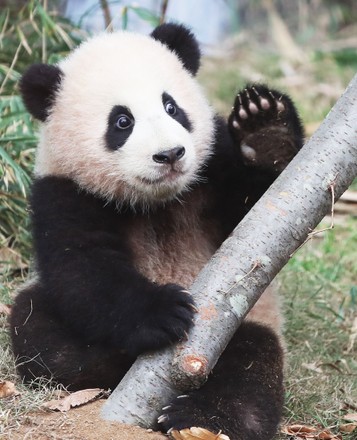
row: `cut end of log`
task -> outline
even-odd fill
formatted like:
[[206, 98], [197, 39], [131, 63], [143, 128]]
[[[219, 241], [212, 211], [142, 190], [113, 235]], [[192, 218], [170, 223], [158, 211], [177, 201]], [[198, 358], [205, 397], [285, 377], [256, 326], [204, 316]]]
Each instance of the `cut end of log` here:
[[181, 354], [175, 358], [172, 364], [171, 378], [175, 387], [177, 390], [186, 391], [190, 389], [196, 389], [201, 387], [206, 381], [210, 372], [210, 366], [207, 357], [203, 355], [193, 354], [191, 350], [191, 354]]
[[183, 358], [182, 363], [182, 369], [188, 374], [197, 375], [199, 376], [208, 374], [207, 373], [208, 361], [206, 357], [202, 356], [188, 355]]

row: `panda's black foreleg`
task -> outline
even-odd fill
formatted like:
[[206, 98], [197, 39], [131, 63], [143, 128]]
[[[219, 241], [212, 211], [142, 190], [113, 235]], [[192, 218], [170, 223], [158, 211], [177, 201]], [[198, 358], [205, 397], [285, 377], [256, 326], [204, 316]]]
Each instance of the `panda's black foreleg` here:
[[263, 85], [248, 85], [237, 94], [231, 114], [228, 120], [229, 131], [238, 149], [238, 153], [246, 166], [279, 174], [291, 160], [302, 146], [304, 133], [300, 120], [292, 100], [286, 95], [277, 90], [271, 89]]
[[73, 332], [59, 320], [50, 302], [47, 302], [45, 293], [42, 286], [37, 282], [24, 289], [16, 298], [10, 319], [11, 334], [16, 365], [18, 372], [25, 382], [35, 386], [41, 383], [43, 378], [62, 384], [70, 390], [74, 390], [99, 387], [105, 389], [114, 389], [136, 358], [104, 344], [89, 344], [83, 339], [74, 336]]
[[201, 389], [193, 391], [177, 398], [165, 407], [159, 420], [161, 428], [166, 432], [171, 429], [180, 431], [187, 428], [196, 427], [204, 428], [216, 434], [220, 431], [232, 440], [270, 440], [275, 435], [281, 416], [283, 401], [283, 352], [276, 334], [267, 327], [251, 322], [245, 322], [241, 326], [221, 357], [205, 385]]

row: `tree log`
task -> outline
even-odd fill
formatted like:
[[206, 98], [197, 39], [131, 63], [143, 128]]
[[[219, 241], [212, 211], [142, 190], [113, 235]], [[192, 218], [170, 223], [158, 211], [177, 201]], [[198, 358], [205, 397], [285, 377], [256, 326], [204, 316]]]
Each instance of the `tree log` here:
[[197, 388], [204, 382], [231, 338], [248, 312], [268, 285], [321, 220], [332, 208], [332, 204], [349, 186], [357, 174], [357, 74], [318, 130], [260, 200], [255, 205], [200, 273], [190, 290], [194, 297], [199, 311], [187, 341], [167, 350], [139, 357], [104, 405], [102, 415], [107, 419], [148, 427], [153, 425], [163, 406], [167, 405], [173, 397], [191, 388]]

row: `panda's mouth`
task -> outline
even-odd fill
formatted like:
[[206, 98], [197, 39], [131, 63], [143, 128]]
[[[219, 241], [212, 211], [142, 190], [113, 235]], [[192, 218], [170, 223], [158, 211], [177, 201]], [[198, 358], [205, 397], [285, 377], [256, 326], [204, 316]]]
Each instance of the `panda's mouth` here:
[[172, 169], [167, 172], [157, 177], [139, 177], [140, 181], [148, 185], [160, 184], [165, 182], [170, 183], [168, 182], [173, 182], [183, 175], [184, 174], [183, 172], [179, 170]]

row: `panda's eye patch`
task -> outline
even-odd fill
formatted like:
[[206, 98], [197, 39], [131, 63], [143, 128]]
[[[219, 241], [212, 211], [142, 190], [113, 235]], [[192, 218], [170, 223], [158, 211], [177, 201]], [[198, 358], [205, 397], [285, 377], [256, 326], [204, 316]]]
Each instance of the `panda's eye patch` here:
[[173, 97], [168, 94], [165, 91], [162, 95], [162, 100], [163, 106], [167, 114], [184, 127], [187, 131], [192, 132], [192, 125], [190, 120], [184, 109], [179, 106], [176, 102]]
[[174, 116], [177, 112], [177, 109], [175, 105], [172, 101], [167, 101], [165, 104], [165, 110], [170, 116]]
[[117, 150], [123, 146], [126, 142], [130, 136], [134, 129], [135, 121], [134, 117], [128, 107], [120, 105], [115, 105], [112, 109], [108, 117], [107, 128], [105, 135], [105, 141], [107, 148], [113, 151]]
[[122, 114], [118, 116], [116, 123], [116, 127], [122, 130], [128, 129], [129, 128], [133, 125], [134, 121], [133, 118], [132, 118], [125, 114]]

